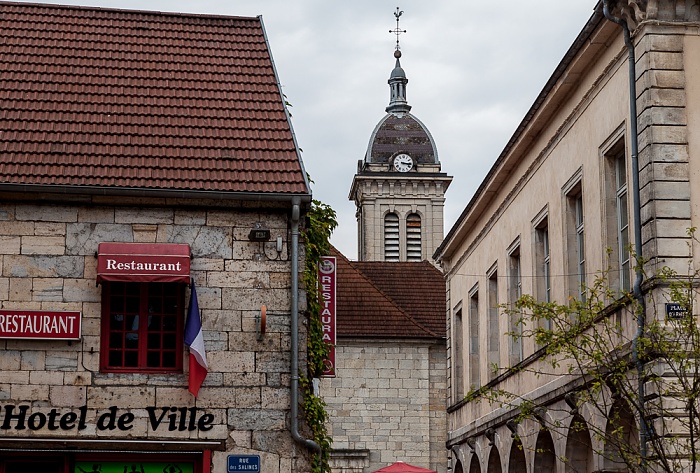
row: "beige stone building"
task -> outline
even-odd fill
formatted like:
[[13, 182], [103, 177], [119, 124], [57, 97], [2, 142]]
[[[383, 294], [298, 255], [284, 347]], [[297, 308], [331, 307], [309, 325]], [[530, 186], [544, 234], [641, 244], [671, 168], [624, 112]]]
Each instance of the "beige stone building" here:
[[[305, 308], [297, 277], [304, 258], [299, 241], [300, 223], [311, 196], [260, 18], [218, 17], [0, 2], [0, 57], [2, 61], [0, 135], [0, 472], [200, 473], [232, 471], [309, 472], [312, 444], [299, 409], [298, 374], [304, 374], [306, 328], [298, 314]], [[200, 317], [209, 372], [195, 398], [188, 390], [188, 351], [185, 345], [185, 322]], [[196, 284], [199, 311], [193, 310], [190, 280]]]
[[[535, 377], [527, 374], [540, 361], [542, 352], [530, 337], [517, 344], [507, 333], [523, 329], [501, 311], [500, 305], [511, 303], [522, 294], [530, 294], [542, 301], [564, 302], [581, 297], [580, 285], [592, 282], [595, 275], [609, 267], [609, 283], [614, 295], [635, 288], [634, 262], [627, 249], [630, 244], [637, 248], [634, 193], [636, 176], [639, 183], [639, 238], [648, 282], [663, 265], [687, 275], [689, 265], [698, 268], [697, 247], [685, 232], [700, 223], [700, 202], [698, 195], [700, 124], [700, 7], [695, 0], [609, 1], [610, 12], [629, 27], [636, 57], [636, 73], [630, 82], [629, 54], [621, 26], [604, 18], [603, 2], [598, 2], [593, 13], [436, 253], [447, 275], [449, 371], [448, 444], [453, 472], [468, 473], [598, 471], [620, 470], [620, 466], [601, 454], [600, 440], [587, 434], [593, 426], [604, 433], [608, 420], [621, 412], [618, 405], [603, 415], [587, 410], [573, 410], [565, 395], [582, 386], [582, 380], [564, 376]], [[532, 419], [516, 424], [517, 409], [497, 407], [465, 394], [476, 387], [502, 388], [540, 404], [542, 422]], [[628, 334], [635, 330], [635, 320], [625, 308], [614, 311]], [[641, 287], [646, 298], [664, 301], [663, 287], [649, 283]], [[636, 84], [636, 116], [630, 120], [630, 83]], [[635, 417], [626, 415], [630, 443], [635, 441]], [[663, 304], [647, 307], [647, 317], [663, 313]], [[638, 175], [634, 176], [635, 141], [638, 146]], [[557, 433], [542, 427], [547, 423], [563, 426]]]

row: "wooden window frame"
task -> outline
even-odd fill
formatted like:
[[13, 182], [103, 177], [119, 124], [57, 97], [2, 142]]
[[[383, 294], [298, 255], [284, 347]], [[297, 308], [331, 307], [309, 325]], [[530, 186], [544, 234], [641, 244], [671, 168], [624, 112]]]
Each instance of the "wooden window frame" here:
[[[127, 282], [102, 282], [102, 301], [100, 367], [101, 372], [114, 373], [182, 373], [183, 368], [185, 284], [178, 283]], [[160, 301], [160, 311], [149, 306], [149, 301]], [[165, 310], [166, 304], [175, 304], [175, 313]], [[152, 362], [155, 353], [159, 353], [159, 366], [155, 366]], [[118, 353], [121, 353], [121, 363], [117, 365], [114, 361]], [[166, 356], [171, 356], [172, 363], [163, 363]], [[160, 329], [148, 328], [155, 321]], [[132, 361], [136, 354], [136, 363], [127, 360], [128, 355]], [[166, 326], [165, 319], [175, 323]], [[135, 317], [141, 314], [150, 314], [146, 317]], [[170, 295], [164, 291], [174, 289]], [[116, 308], [117, 303], [121, 303], [121, 309]], [[138, 323], [138, 328], [133, 328], [133, 323]], [[131, 322], [132, 328], [127, 327]]]

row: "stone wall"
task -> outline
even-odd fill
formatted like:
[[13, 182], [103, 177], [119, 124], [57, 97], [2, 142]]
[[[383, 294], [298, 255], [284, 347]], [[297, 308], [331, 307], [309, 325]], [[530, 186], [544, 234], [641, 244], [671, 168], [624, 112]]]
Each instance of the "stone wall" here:
[[336, 354], [337, 378], [322, 380], [321, 393], [328, 406], [330, 421], [329, 431], [333, 439], [333, 449], [347, 456], [349, 452], [368, 452], [369, 461], [359, 469], [343, 469], [339, 462], [334, 462], [334, 471], [361, 471], [370, 472], [398, 461], [436, 470], [442, 473], [446, 472], [447, 456], [445, 448], [446, 428], [445, 420], [446, 368], [444, 341], [440, 340], [432, 343], [428, 341], [400, 340], [343, 339], [338, 341]]
[[444, 195], [451, 178], [437, 178], [433, 177], [410, 180], [373, 178], [372, 180], [364, 179], [357, 187], [357, 197], [360, 201], [362, 208], [358, 215], [358, 234], [360, 238], [359, 259], [365, 261], [384, 261], [384, 218], [391, 211], [399, 216], [400, 261], [406, 261], [406, 217], [410, 214], [417, 213], [421, 218], [422, 258], [432, 262], [432, 255], [442, 241], [444, 225], [443, 217], [444, 209]]
[[[213, 471], [225, 471], [227, 454], [259, 454], [264, 472], [307, 471], [307, 451], [294, 443], [289, 432], [290, 384], [290, 276], [288, 210], [267, 203], [263, 209], [234, 202], [214, 208], [187, 201], [168, 202], [164, 200], [87, 198], [65, 203], [27, 202], [4, 196], [0, 203], [0, 309], [78, 311], [82, 313], [82, 340], [73, 341], [0, 340], [0, 406], [30, 405], [30, 412], [49, 412], [55, 408], [61, 415], [81, 407], [86, 410], [86, 429], [2, 429], [2, 437], [66, 438], [76, 441], [96, 439], [142, 439], [215, 440], [219, 445], [213, 455]], [[196, 283], [210, 371], [196, 401], [187, 389], [187, 351], [182, 374], [125, 374], [100, 372], [101, 287], [96, 285], [97, 245], [104, 241], [132, 242], [189, 243], [192, 252], [191, 273]], [[208, 414], [214, 416], [211, 430], [170, 431], [164, 423], [154, 429], [148, 408], [195, 407], [197, 415]], [[97, 428], [99, 417], [113, 406], [134, 416], [130, 430]], [[271, 242], [265, 244], [248, 242], [248, 233], [258, 221], [271, 230]], [[267, 334], [258, 342], [255, 318], [263, 304], [268, 308]], [[284, 244], [280, 255], [275, 250], [275, 238], [282, 237]], [[4, 410], [0, 414], [0, 427], [3, 421]], [[303, 332], [300, 347], [305, 348]]]
[[650, 275], [661, 267], [666, 266], [681, 273], [687, 272], [690, 240], [687, 232], [692, 226], [691, 218], [689, 157], [683, 48], [684, 40], [683, 36], [663, 29], [650, 27], [637, 46], [639, 59], [637, 87], [638, 99], [640, 189], [643, 248], [643, 255], [651, 260], [645, 269]]

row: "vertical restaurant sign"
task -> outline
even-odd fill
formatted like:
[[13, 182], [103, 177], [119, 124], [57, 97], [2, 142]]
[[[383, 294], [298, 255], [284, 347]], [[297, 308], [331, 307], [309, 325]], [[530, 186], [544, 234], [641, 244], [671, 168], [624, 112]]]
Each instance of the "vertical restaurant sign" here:
[[81, 312], [75, 311], [50, 311], [18, 310], [0, 310], [0, 338], [58, 340], [77, 340], [81, 338]]
[[320, 315], [324, 342], [330, 345], [328, 358], [325, 362], [321, 377], [336, 377], [336, 370], [336, 306], [336, 258], [331, 256], [322, 256], [319, 265], [318, 273], [319, 289], [319, 300], [321, 308]]

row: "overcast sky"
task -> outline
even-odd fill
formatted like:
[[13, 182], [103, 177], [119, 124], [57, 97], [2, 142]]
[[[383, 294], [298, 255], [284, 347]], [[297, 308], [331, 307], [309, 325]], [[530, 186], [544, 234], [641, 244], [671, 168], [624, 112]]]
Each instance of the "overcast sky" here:
[[292, 121], [307, 171], [314, 181], [314, 198], [331, 205], [338, 213], [339, 226], [331, 242], [350, 259], [357, 259], [355, 206], [347, 197], [358, 160], [363, 159], [371, 132], [382, 117], [389, 100], [388, 79], [394, 64], [393, 54], [396, 36], [388, 32], [396, 27], [394, 12], [398, 5], [403, 12], [400, 27], [408, 32], [401, 35], [402, 65], [408, 78], [407, 97], [413, 114], [427, 126], [436, 142], [443, 172], [455, 177], [446, 195], [445, 224], [448, 232], [563, 56], [593, 12], [597, 0], [203, 0], [197, 1], [169, 0], [64, 0], [45, 2], [101, 7], [240, 16], [262, 16], [283, 91], [292, 105]]

